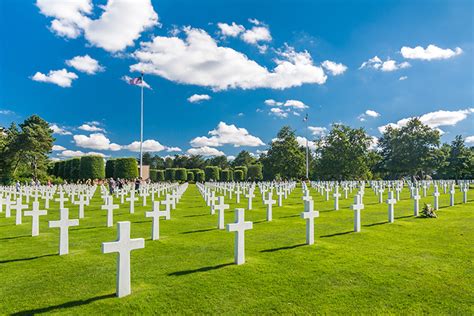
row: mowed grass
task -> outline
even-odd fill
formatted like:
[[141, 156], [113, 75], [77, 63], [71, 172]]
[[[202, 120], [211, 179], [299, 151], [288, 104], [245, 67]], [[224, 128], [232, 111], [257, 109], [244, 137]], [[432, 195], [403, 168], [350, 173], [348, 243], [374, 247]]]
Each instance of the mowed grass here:
[[[47, 228], [47, 221], [59, 219], [58, 205], [53, 203], [48, 215], [41, 217], [40, 236], [31, 238], [31, 219], [25, 216], [23, 225], [15, 226], [14, 217], [6, 219], [4, 213], [0, 213], [0, 314], [24, 313], [115, 314], [142, 314], [157, 313], [180, 314], [342, 313], [413, 314], [423, 313], [472, 315], [474, 311], [474, 264], [474, 201], [472, 188], [468, 204], [461, 204], [462, 196], [457, 190], [455, 207], [448, 207], [449, 195], [442, 194], [437, 219], [413, 218], [413, 203], [406, 188], [402, 193], [402, 200], [395, 205], [395, 223], [387, 224], [387, 204], [377, 204], [378, 199], [370, 189], [366, 189], [362, 214], [362, 233], [353, 233], [353, 212], [349, 208], [354, 196], [340, 201], [341, 210], [333, 211], [333, 200], [326, 202], [318, 192], [310, 190], [321, 217], [315, 219], [315, 246], [305, 246], [305, 221], [299, 217], [303, 210], [301, 187], [294, 190], [281, 208], [274, 206], [273, 222], [266, 222], [265, 208], [258, 193], [252, 211], [246, 211], [246, 220], [254, 222], [254, 229], [246, 232], [246, 263], [241, 266], [233, 265], [234, 234], [217, 229], [217, 215], [211, 215], [195, 185], [190, 185], [169, 221], [160, 220], [160, 241], [151, 241], [151, 220], [143, 214], [152, 207], [136, 206], [136, 214], [128, 214], [128, 204], [123, 204], [114, 217], [114, 222], [131, 220], [132, 238], [145, 237], [145, 249], [132, 251], [132, 295], [119, 299], [115, 297], [116, 254], [101, 254], [101, 242], [116, 240], [116, 227], [106, 228], [106, 212], [101, 210], [98, 190], [79, 227], [70, 228], [70, 255], [58, 256], [59, 230]], [[234, 221], [234, 207], [246, 207], [247, 200], [242, 198], [240, 206], [233, 203], [225, 215], [227, 223]], [[70, 218], [77, 218], [77, 206], [66, 205], [70, 208]], [[420, 200], [420, 209], [424, 202], [432, 203], [431, 190], [429, 196]]]

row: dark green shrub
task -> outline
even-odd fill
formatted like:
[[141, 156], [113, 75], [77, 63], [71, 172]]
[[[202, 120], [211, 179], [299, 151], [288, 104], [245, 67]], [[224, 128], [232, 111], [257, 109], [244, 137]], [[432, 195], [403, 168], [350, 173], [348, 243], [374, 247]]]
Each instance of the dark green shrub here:
[[135, 158], [117, 158], [119, 159], [115, 159], [114, 168], [114, 178], [129, 179], [134, 179], [138, 177], [138, 167], [137, 162]]
[[227, 170], [222, 170], [220, 173], [220, 180], [226, 182], [232, 181], [232, 175], [231, 170], [225, 169]]
[[106, 161], [105, 170], [106, 179], [107, 178], [112, 178], [114, 177], [115, 167], [115, 159], [110, 159]]
[[194, 173], [190, 171], [187, 171], [187, 181], [189, 182], [193, 182], [194, 180]]
[[206, 181], [219, 181], [220, 177], [219, 176], [219, 168], [216, 166], [206, 166], [204, 171], [205, 173], [205, 177]]
[[105, 166], [103, 158], [99, 156], [84, 156], [80, 158], [80, 179], [105, 179]]
[[156, 170], [156, 181], [159, 182], [165, 181], [165, 171], [163, 170]]
[[56, 162], [55, 162], [53, 167], [52, 174], [53, 175], [56, 177], [58, 176], [59, 165], [59, 161], [58, 161]]
[[175, 181], [175, 178], [176, 168], [168, 168], [166, 169], [165, 170], [165, 177], [166, 181]]
[[72, 160], [71, 158], [70, 175], [70, 179], [76, 181], [80, 178], [80, 169], [81, 159], [79, 158], [73, 158]]
[[262, 167], [263, 166], [258, 164], [256, 165], [250, 165], [248, 168], [248, 179], [252, 181], [258, 181], [263, 179]]
[[241, 170], [243, 173], [243, 178], [244, 180], [248, 178], [247, 177], [248, 170], [247, 166], [237, 166], [233, 169], [236, 170]]
[[57, 176], [63, 179], [64, 179], [64, 169], [65, 161], [59, 161], [58, 164], [58, 174]]
[[64, 176], [63, 178], [67, 180], [70, 180], [71, 178], [72, 164], [72, 160], [70, 159], [68, 160], [66, 160], [64, 164]]
[[184, 168], [177, 168], [175, 172], [175, 179], [178, 181], [184, 182], [187, 181], [187, 170]]
[[150, 169], [150, 180], [153, 182], [157, 182], [157, 170], [155, 169]]
[[195, 181], [198, 182], [204, 182], [205, 180], [205, 175], [204, 171], [201, 170], [196, 173]]
[[239, 182], [245, 181], [244, 180], [244, 174], [242, 170], [235, 170], [234, 173], [234, 181]]

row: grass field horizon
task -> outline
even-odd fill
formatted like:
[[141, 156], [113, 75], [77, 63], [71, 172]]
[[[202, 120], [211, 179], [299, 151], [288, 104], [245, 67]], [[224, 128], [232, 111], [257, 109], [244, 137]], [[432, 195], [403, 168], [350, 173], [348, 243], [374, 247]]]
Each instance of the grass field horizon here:
[[[100, 209], [101, 200], [98, 189], [78, 227], [70, 228], [70, 255], [58, 256], [59, 230], [47, 228], [47, 221], [59, 219], [58, 203], [52, 203], [48, 215], [40, 217], [40, 237], [31, 237], [31, 217], [23, 217], [23, 225], [15, 226], [14, 210], [11, 219], [0, 213], [0, 314], [68, 313], [144, 313], [193, 314], [322, 313], [418, 314], [422, 313], [445, 314], [474, 314], [473, 282], [474, 200], [470, 189], [468, 203], [461, 205], [462, 195], [457, 189], [455, 206], [449, 208], [449, 194], [441, 194], [437, 219], [415, 218], [408, 189], [404, 188], [400, 200], [395, 206], [395, 224], [387, 223], [387, 204], [378, 204], [378, 197], [367, 187], [364, 199], [365, 209], [361, 211], [362, 229], [360, 233], [353, 233], [352, 193], [348, 199], [340, 199], [340, 211], [333, 211], [333, 200], [328, 201], [312, 188], [311, 194], [315, 202], [314, 209], [320, 211], [320, 217], [315, 219], [315, 245], [305, 245], [305, 221], [299, 216], [303, 209], [301, 185], [297, 187], [280, 208], [274, 205], [272, 222], [266, 222], [264, 205], [258, 192], [253, 202], [254, 210], [244, 212], [246, 220], [254, 222], [254, 228], [246, 232], [246, 263], [240, 267], [233, 264], [234, 234], [217, 229], [217, 215], [211, 215], [196, 186], [191, 184], [171, 214], [171, 221], [160, 220], [160, 241], [151, 241], [151, 220], [144, 215], [152, 206], [142, 207], [140, 202], [135, 204], [135, 214], [129, 214], [127, 202], [114, 213], [114, 228], [106, 228], [106, 212]], [[115, 298], [116, 254], [101, 254], [101, 243], [117, 239], [116, 221], [132, 221], [131, 236], [145, 238], [145, 248], [131, 253], [132, 295], [121, 299]], [[239, 205], [225, 199], [231, 208], [225, 212], [225, 223], [234, 222], [234, 208], [247, 206], [244, 197]], [[77, 218], [77, 207], [67, 203], [71, 218]], [[428, 196], [420, 200], [420, 208], [433, 200], [430, 189]]]

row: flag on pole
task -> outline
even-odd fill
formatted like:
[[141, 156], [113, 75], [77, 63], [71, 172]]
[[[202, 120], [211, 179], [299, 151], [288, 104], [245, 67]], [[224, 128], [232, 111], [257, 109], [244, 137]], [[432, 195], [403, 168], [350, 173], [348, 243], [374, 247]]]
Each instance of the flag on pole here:
[[135, 78], [130, 78], [129, 80], [129, 84], [134, 85], [140, 85], [144, 82], [143, 81], [142, 77], [137, 77]]
[[308, 119], [308, 115], [307, 113], [303, 119], [303, 122], [306, 122]]

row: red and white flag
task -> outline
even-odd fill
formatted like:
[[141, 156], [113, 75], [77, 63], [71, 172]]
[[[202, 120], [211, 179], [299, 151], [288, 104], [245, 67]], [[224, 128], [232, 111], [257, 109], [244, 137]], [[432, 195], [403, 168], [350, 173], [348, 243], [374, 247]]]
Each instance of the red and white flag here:
[[137, 77], [135, 78], [130, 78], [129, 83], [129, 84], [134, 85], [140, 85], [144, 82], [143, 81], [142, 77]]

